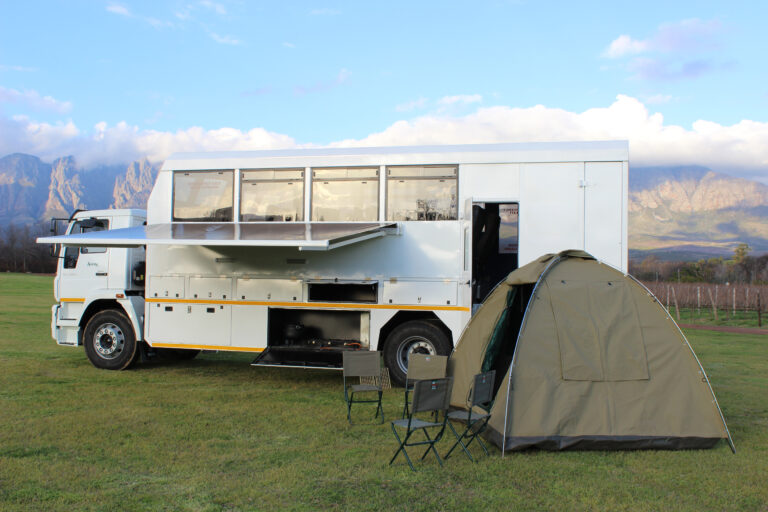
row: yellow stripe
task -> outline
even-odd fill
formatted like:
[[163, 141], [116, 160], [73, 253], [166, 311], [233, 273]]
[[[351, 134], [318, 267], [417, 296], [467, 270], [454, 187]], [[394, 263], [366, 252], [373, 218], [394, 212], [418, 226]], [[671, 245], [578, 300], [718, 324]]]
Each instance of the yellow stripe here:
[[163, 303], [206, 304], [249, 305], [290, 307], [333, 308], [364, 309], [385, 309], [408, 310], [431, 311], [470, 311], [468, 307], [452, 306], [432, 306], [410, 305], [386, 304], [369, 304], [327, 303], [315, 302], [311, 303], [295, 302], [257, 301], [233, 300], [219, 300], [197, 299], [193, 300], [183, 299], [161, 298], [147, 298], [145, 302]]
[[182, 344], [160, 343], [151, 343], [151, 346], [155, 348], [173, 348], [188, 349], [211, 350], [229, 351], [250, 352], [263, 352], [265, 348], [241, 347], [224, 346], [204, 345], [190, 345]]
[[85, 298], [62, 298], [61, 297], [60, 302], [66, 302], [83, 303], [85, 302]]

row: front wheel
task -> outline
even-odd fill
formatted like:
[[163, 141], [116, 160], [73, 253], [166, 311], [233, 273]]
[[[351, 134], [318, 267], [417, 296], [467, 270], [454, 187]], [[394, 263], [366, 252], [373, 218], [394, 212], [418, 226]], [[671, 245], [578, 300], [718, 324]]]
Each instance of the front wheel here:
[[438, 326], [433, 323], [425, 321], [413, 320], [402, 324], [394, 329], [387, 338], [384, 347], [384, 362], [389, 369], [391, 381], [396, 385], [404, 386], [406, 381], [409, 354], [416, 353], [438, 355], [450, 355], [452, 347], [450, 339]]
[[94, 315], [87, 323], [83, 337], [86, 355], [94, 366], [101, 369], [120, 370], [127, 368], [134, 362], [138, 355], [137, 344], [132, 326], [129, 319], [122, 312], [115, 310], [105, 310]]

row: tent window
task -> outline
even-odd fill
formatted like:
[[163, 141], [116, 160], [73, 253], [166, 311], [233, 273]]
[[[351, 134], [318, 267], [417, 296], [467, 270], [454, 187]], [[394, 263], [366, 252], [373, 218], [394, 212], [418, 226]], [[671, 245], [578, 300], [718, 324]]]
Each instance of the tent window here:
[[593, 281], [547, 280], [557, 331], [560, 350], [563, 379], [585, 381], [616, 381], [645, 380], [649, 378], [645, 349], [637, 311], [628, 285], [623, 281]]

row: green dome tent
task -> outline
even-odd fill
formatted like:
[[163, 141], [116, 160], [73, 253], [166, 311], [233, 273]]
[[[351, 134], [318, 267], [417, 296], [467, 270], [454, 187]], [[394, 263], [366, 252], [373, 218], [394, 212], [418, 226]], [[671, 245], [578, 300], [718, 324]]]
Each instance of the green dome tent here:
[[636, 280], [580, 251], [566, 251], [559, 254], [548, 254], [512, 272], [488, 297], [465, 328], [448, 365], [455, 380], [450, 405], [464, 409], [474, 374], [496, 369], [495, 399], [485, 436], [505, 452], [535, 447], [550, 450], [581, 449], [633, 449], [644, 448], [675, 449], [712, 447], [719, 439], [727, 439], [733, 449], [732, 440], [704, 370], [679, 328], [656, 298]]

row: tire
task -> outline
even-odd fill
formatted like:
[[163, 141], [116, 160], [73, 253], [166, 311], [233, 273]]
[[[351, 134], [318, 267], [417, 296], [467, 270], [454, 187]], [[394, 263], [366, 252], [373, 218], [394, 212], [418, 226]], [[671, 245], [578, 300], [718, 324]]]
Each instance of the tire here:
[[451, 341], [441, 329], [432, 322], [417, 320], [413, 320], [402, 324], [394, 329], [386, 339], [384, 347], [384, 361], [389, 370], [392, 383], [402, 387], [406, 381], [408, 357], [410, 353], [418, 353], [442, 355], [450, 355], [452, 348]]
[[94, 315], [88, 322], [84, 331], [83, 340], [87, 357], [96, 368], [114, 370], [122, 370], [128, 368], [136, 360], [139, 353], [132, 324], [125, 314], [116, 310], [105, 310]]

